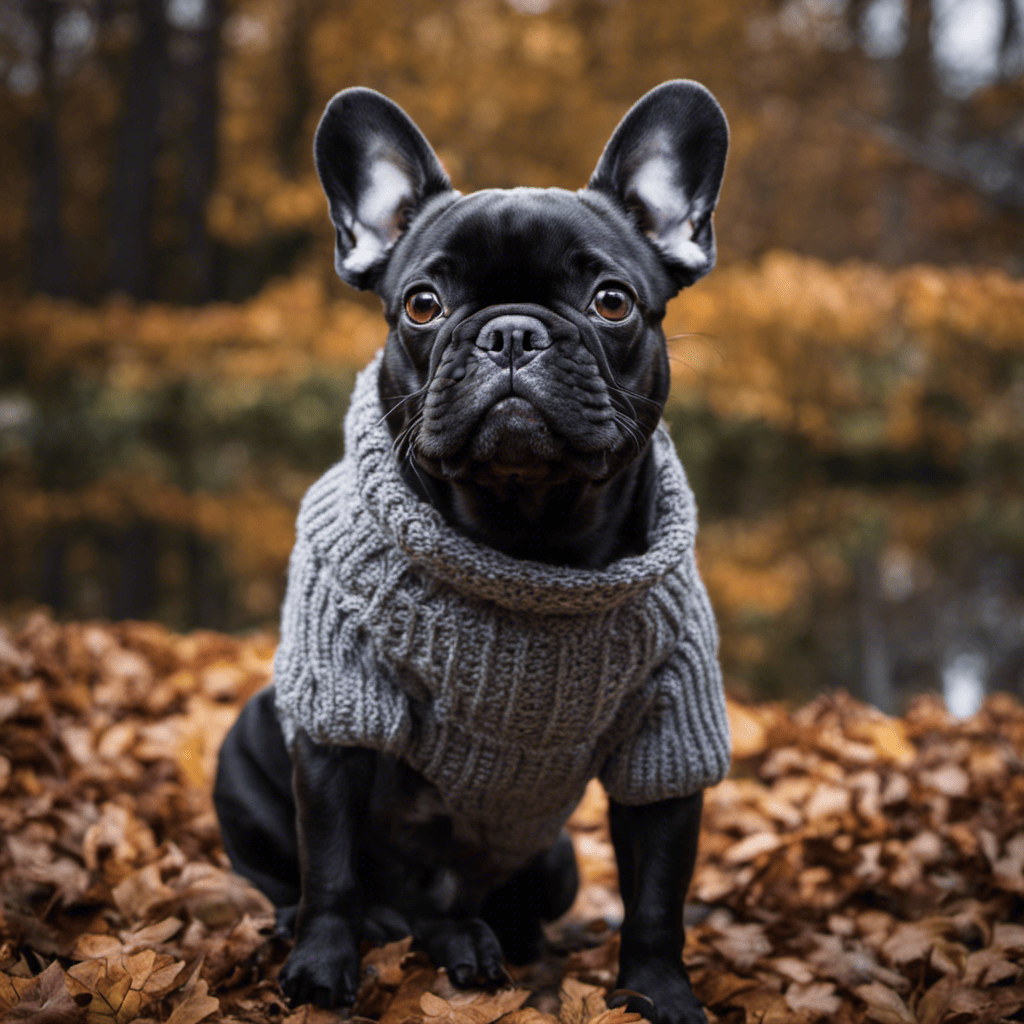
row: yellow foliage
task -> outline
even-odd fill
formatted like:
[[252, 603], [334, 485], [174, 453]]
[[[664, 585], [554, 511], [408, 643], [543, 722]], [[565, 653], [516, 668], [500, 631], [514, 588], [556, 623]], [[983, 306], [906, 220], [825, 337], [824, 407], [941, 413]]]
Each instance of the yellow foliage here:
[[[776, 251], [756, 265], [723, 268], [685, 294], [670, 309], [665, 325], [676, 359], [675, 392], [688, 403], [705, 403], [722, 418], [762, 419], [775, 428], [806, 436], [821, 448], [873, 445], [903, 450], [921, 444], [932, 446], [940, 457], [955, 458], [967, 444], [1022, 439], [1024, 413], [1011, 362], [1024, 359], [1024, 283], [998, 271], [913, 267], [891, 273], [859, 262], [834, 267], [814, 259]], [[953, 416], [932, 406], [935, 395], [956, 408]]]

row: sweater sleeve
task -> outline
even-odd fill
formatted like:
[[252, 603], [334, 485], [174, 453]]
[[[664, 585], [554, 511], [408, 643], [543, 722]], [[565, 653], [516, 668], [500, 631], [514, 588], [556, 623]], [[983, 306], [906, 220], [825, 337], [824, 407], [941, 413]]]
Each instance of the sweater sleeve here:
[[652, 675], [645, 698], [646, 709], [636, 730], [609, 755], [599, 774], [611, 800], [628, 805], [639, 805], [692, 794], [721, 780], [728, 772], [730, 761], [730, 743], [721, 673], [718, 661], [718, 635], [713, 613], [704, 585], [694, 571], [693, 603], [688, 607], [688, 628], [670, 658]]
[[404, 750], [409, 741], [410, 715], [406, 696], [384, 667], [373, 662], [360, 620], [361, 602], [338, 585], [329, 554], [311, 542], [301, 514], [297, 539], [290, 558], [287, 591], [282, 611], [281, 636], [274, 663], [275, 702], [286, 745], [290, 748], [300, 727], [317, 742], [366, 747], [393, 752]]

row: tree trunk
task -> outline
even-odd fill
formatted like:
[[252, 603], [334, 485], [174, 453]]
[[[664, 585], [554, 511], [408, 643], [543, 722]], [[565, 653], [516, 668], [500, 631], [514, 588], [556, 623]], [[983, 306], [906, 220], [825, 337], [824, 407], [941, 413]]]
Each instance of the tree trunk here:
[[30, 11], [40, 37], [39, 67], [41, 83], [42, 105], [32, 132], [32, 159], [34, 186], [30, 209], [30, 288], [52, 295], [66, 295], [69, 285], [66, 247], [61, 224], [60, 154], [56, 134], [57, 91], [54, 79], [54, 29], [59, 7], [50, 0], [33, 0]]
[[286, 79], [290, 84], [290, 102], [280, 130], [278, 146], [282, 172], [289, 177], [295, 177], [298, 172], [306, 170], [311, 158], [309, 152], [311, 148], [304, 138], [306, 116], [313, 102], [313, 92], [308, 71], [308, 57], [307, 46], [311, 19], [306, 8], [307, 0], [291, 0], [291, 15], [285, 52], [283, 56], [286, 72]]
[[110, 288], [136, 298], [146, 298], [149, 288], [151, 253], [150, 233], [153, 201], [154, 164], [158, 149], [162, 106], [162, 89], [167, 59], [168, 28], [161, 0], [138, 0], [137, 13], [139, 34], [133, 51], [123, 99], [121, 123], [116, 151], [111, 198], [111, 239]]
[[185, 265], [185, 297], [188, 302], [201, 303], [213, 297], [213, 269], [212, 246], [207, 227], [206, 210], [216, 174], [219, 103], [218, 75], [224, 10], [223, 0], [206, 0], [205, 24], [193, 33], [196, 47], [190, 75], [191, 131], [185, 145], [184, 175], [182, 185], [181, 211], [186, 228]]

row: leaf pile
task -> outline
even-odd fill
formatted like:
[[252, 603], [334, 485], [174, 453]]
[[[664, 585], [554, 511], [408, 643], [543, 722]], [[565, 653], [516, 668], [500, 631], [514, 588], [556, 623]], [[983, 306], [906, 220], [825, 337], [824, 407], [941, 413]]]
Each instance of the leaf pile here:
[[[729, 706], [737, 760], [732, 777], [707, 795], [701, 858], [691, 891], [687, 963], [712, 1020], [738, 1024], [831, 1020], [885, 1024], [943, 1024], [1024, 1019], [1024, 708], [1006, 696], [993, 696], [971, 721], [954, 722], [935, 699], [919, 699], [904, 720], [889, 719], [841, 695], [818, 700], [793, 716], [776, 707]], [[274, 641], [262, 635], [239, 640], [205, 632], [180, 637], [151, 624], [59, 625], [38, 615], [16, 634], [0, 630], [0, 1019], [45, 1024], [250, 1021], [328, 1022], [338, 1015], [284, 1004], [275, 983], [288, 944], [274, 937], [268, 901], [228, 870], [208, 793], [217, 747], [243, 701], [269, 681]], [[618, 901], [604, 794], [595, 782], [571, 822], [584, 883], [574, 909], [550, 931], [556, 952], [514, 975], [514, 987], [496, 992], [458, 992], [406, 941], [367, 951], [356, 1015], [390, 1024], [611, 1024], [636, 1024], [637, 1016], [606, 1004], [616, 976]]]

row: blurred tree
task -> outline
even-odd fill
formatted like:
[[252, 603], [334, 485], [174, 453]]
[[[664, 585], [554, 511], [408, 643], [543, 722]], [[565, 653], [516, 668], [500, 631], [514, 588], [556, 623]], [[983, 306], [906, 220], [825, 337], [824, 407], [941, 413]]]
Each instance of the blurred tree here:
[[[721, 269], [669, 309], [675, 368], [673, 431], [702, 503], [702, 562], [722, 623], [729, 679], [787, 692], [837, 681], [871, 683], [877, 701], [936, 672], [958, 635], [987, 650], [992, 679], [1014, 679], [1024, 661], [1024, 638], [1013, 631], [1024, 596], [1024, 549], [1024, 283], [1024, 158], [1024, 42], [1020, 0], [693, 0], [687, 5], [642, 0], [11, 0], [0, 6], [0, 444], [0, 547], [12, 553], [0, 577], [0, 603], [41, 596], [69, 614], [156, 615], [172, 622], [237, 628], [275, 616], [297, 500], [315, 474], [340, 454], [340, 420], [352, 374], [384, 337], [375, 301], [342, 289], [332, 274], [332, 235], [309, 151], [318, 116], [334, 91], [358, 83], [382, 90], [404, 106], [434, 143], [457, 187], [584, 185], [607, 138], [631, 101], [667, 77], [699, 78], [719, 97], [730, 119], [732, 146], [717, 223]], [[999, 581], [997, 629], [962, 595], [987, 593]], [[914, 617], [941, 597], [949, 626], [933, 634]]]
[[684, 76], [704, 80], [721, 99], [733, 124], [733, 148], [719, 221], [722, 259], [753, 258], [780, 246], [827, 258], [996, 262], [1018, 271], [1024, 244], [1024, 98], [1020, 0], [979, 0], [971, 8], [992, 23], [987, 50], [968, 59], [963, 26], [952, 21], [957, 6], [930, 0], [754, 0], [697, 0], [684, 8], [651, 0], [562, 0], [521, 9], [506, 0], [464, 0], [447, 5], [418, 0], [278, 0], [13, 0], [0, 20], [0, 126], [14, 151], [0, 168], [8, 204], [33, 195], [31, 223], [7, 227], [15, 245], [36, 254], [7, 272], [25, 288], [68, 291], [90, 299], [105, 290], [188, 303], [254, 294], [268, 278], [323, 256], [330, 240], [309, 155], [309, 139], [324, 103], [336, 89], [359, 82], [383, 89], [405, 105], [440, 149], [458, 183], [466, 189], [523, 182], [578, 187], [587, 177], [604, 139], [628, 103], [665, 77]]
[[55, 296], [64, 294], [68, 287], [68, 266], [61, 222], [61, 179], [60, 156], [55, 133], [57, 95], [55, 63], [55, 30], [59, 7], [48, 0], [32, 0], [29, 11], [38, 49], [38, 100], [32, 133], [32, 150], [30, 164], [34, 181], [29, 228], [31, 237], [29, 244], [30, 253], [29, 288]]

